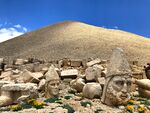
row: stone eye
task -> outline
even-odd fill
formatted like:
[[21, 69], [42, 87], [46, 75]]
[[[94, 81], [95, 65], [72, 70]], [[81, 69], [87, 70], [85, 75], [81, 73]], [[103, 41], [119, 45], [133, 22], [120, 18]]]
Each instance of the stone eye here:
[[124, 83], [123, 81], [116, 81], [117, 86], [118, 85], [122, 85], [123, 87]]
[[128, 81], [127, 84], [129, 87], [131, 85], [131, 81]]
[[56, 85], [53, 83], [49, 85], [54, 86]]

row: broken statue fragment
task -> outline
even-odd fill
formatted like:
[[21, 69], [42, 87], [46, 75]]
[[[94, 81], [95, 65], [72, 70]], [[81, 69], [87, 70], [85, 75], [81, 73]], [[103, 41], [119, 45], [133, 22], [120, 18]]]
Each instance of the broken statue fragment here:
[[106, 76], [106, 81], [104, 87], [102, 98], [102, 102], [110, 106], [115, 106], [125, 104], [130, 98], [131, 81], [132, 73], [131, 75], [131, 70], [128, 62], [127, 59], [126, 59], [122, 49], [118, 48], [117, 48], [113, 50], [113, 53], [111, 57], [110, 62], [108, 65], [108, 72]]
[[57, 97], [59, 95], [59, 91], [60, 79], [58, 74], [57, 71], [56, 71], [54, 66], [52, 64], [49, 68], [48, 72], [45, 74], [46, 78], [45, 91], [45, 96], [46, 98]]

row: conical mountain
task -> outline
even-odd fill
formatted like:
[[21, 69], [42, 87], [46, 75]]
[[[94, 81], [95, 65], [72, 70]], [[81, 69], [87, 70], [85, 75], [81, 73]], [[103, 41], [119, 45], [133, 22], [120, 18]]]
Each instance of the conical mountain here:
[[49, 60], [53, 59], [68, 58], [80, 58], [99, 57], [103, 59], [109, 59], [113, 48], [119, 47], [123, 49], [126, 54], [128, 59], [131, 60], [137, 60], [141, 62], [142, 63], [146, 63], [150, 61], [150, 39], [130, 33], [119, 30], [106, 29], [94, 26], [79, 22], [73, 21], [64, 21], [66, 22], [62, 22], [47, 26], [43, 28], [27, 33], [23, 35], [10, 40], [4, 42], [0, 44], [0, 57], [4, 57], [12, 59], [13, 58], [18, 58], [16, 57], [23, 58], [34, 57], [36, 58]]

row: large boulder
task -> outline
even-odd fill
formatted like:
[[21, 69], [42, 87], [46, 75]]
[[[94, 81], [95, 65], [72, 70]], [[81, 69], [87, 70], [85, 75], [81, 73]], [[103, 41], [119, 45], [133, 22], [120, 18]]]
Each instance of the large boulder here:
[[87, 83], [83, 88], [83, 93], [84, 97], [92, 99], [95, 98], [100, 98], [102, 94], [102, 89], [99, 83], [93, 83], [95, 82], [91, 83]]
[[138, 85], [138, 89], [139, 95], [146, 98], [150, 98], [150, 80], [148, 79], [140, 79], [142, 80], [137, 80], [134, 82]]
[[0, 106], [2, 106], [9, 105], [13, 103], [17, 103], [19, 98], [23, 96], [27, 96], [31, 98], [36, 98], [38, 97], [37, 86], [37, 85], [32, 83], [28, 83], [24, 84], [25, 83], [19, 84], [10, 83], [10, 84], [3, 85], [1, 88], [0, 104]]

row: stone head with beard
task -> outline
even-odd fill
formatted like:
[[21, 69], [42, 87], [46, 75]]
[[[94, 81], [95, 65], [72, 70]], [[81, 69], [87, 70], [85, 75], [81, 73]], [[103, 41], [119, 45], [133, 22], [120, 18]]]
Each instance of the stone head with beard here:
[[44, 75], [46, 75], [46, 79], [45, 90], [45, 97], [48, 98], [57, 97], [59, 95], [59, 91], [60, 79], [58, 73], [56, 71], [54, 66], [52, 66], [54, 65], [50, 66], [48, 72]]
[[112, 106], [122, 105], [127, 103], [127, 102], [130, 98], [131, 81], [132, 77], [131, 70], [128, 62], [127, 59], [126, 59], [122, 49], [118, 48], [117, 48], [113, 50], [113, 53], [111, 57], [110, 61], [108, 65], [108, 72], [106, 76], [106, 84], [105, 82], [102, 98], [102, 102], [107, 105]]

